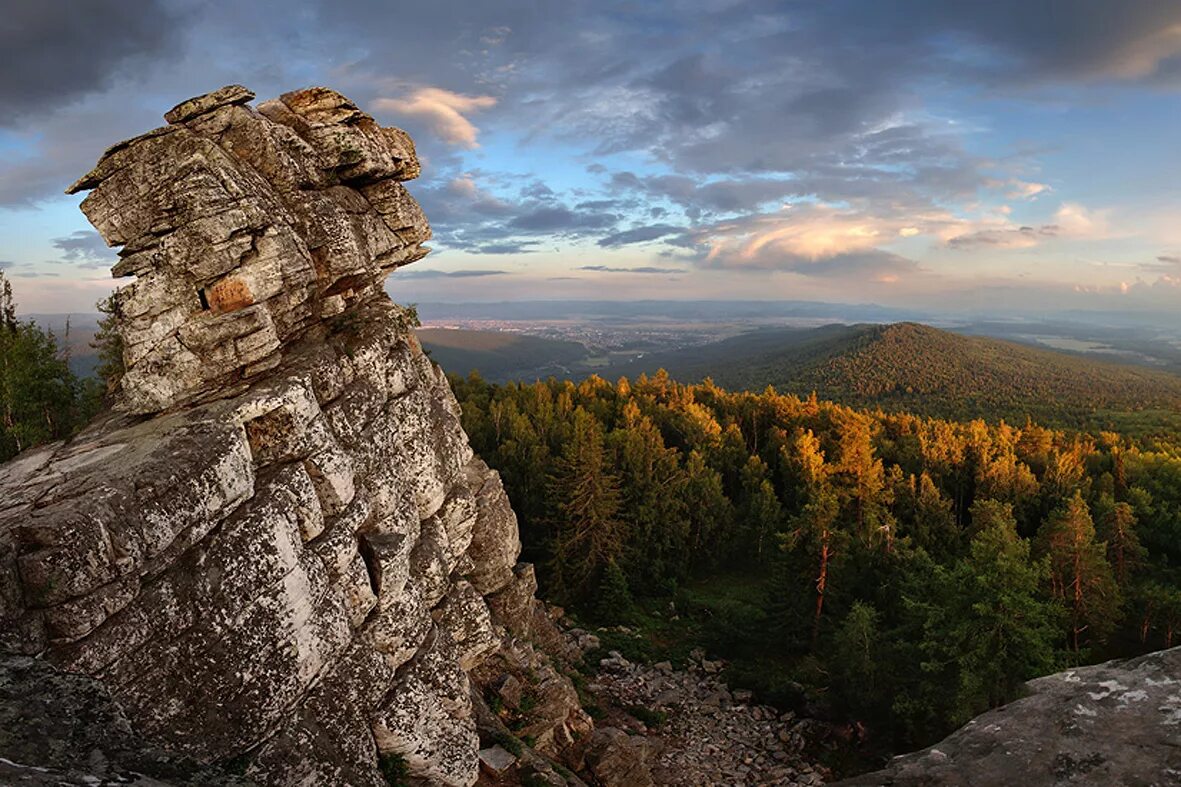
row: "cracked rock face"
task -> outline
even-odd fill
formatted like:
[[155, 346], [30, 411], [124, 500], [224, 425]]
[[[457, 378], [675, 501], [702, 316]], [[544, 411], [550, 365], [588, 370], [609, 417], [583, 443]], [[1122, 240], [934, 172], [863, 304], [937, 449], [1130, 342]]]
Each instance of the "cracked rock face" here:
[[122, 247], [114, 275], [138, 277], [116, 296], [127, 369], [123, 384], [127, 408], [137, 413], [154, 413], [193, 400], [237, 381], [253, 379], [281, 364], [285, 347], [315, 324], [377, 294], [388, 272], [423, 257], [430, 230], [422, 211], [400, 183], [417, 176], [419, 169], [412, 142], [402, 130], [380, 127], [344, 96], [322, 87], [296, 91], [251, 108], [252, 93], [239, 85], [183, 102], [165, 115], [169, 125], [110, 148], [92, 171], [71, 186], [70, 193], [91, 189], [81, 208], [109, 245]]
[[340, 94], [319, 87], [249, 107], [250, 91], [230, 87], [186, 102], [166, 114], [170, 125], [114, 147], [73, 189], [92, 189], [82, 208], [109, 243], [123, 246], [115, 274], [137, 276], [117, 297], [127, 367], [122, 408], [71, 441], [27, 452], [0, 469], [0, 650], [41, 656], [55, 667], [97, 679], [136, 731], [164, 749], [200, 763], [249, 762], [246, 776], [259, 784], [383, 785], [378, 759], [398, 754], [419, 782], [470, 786], [478, 776], [478, 745], [468, 674], [512, 637], [494, 601], [512, 596], [515, 610], [534, 601], [518, 598], [517, 523], [496, 473], [471, 454], [447, 380], [420, 350], [408, 313], [389, 301], [381, 286], [390, 270], [421, 257], [430, 228], [401, 183], [419, 172], [412, 145], [403, 132], [380, 127]]
[[1031, 695], [981, 715], [932, 748], [895, 758], [886, 769], [838, 783], [849, 787], [877, 785], [936, 787], [971, 784], [983, 787], [1018, 785], [1167, 785], [1181, 783], [1181, 647], [1129, 659], [1075, 669], [1032, 680], [1027, 685]]

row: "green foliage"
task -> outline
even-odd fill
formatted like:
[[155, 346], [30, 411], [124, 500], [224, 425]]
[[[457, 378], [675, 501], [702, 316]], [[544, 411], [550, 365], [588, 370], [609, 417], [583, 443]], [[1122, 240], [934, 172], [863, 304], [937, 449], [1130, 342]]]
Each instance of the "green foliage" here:
[[1095, 437], [1037, 425], [950, 421], [889, 412], [860, 412], [812, 397], [728, 392], [710, 383], [682, 385], [658, 373], [612, 384], [600, 379], [493, 385], [476, 375], [452, 381], [473, 446], [502, 476], [520, 522], [524, 558], [538, 565], [542, 594], [565, 602], [574, 614], [609, 627], [598, 631], [604, 652], [616, 649], [631, 661], [682, 660], [698, 645], [727, 661], [727, 680], [781, 705], [862, 722], [886, 750], [926, 745], [976, 713], [1019, 696], [1023, 681], [1063, 665], [1134, 653], [1173, 643], [1181, 619], [1181, 448], [1161, 439], [1146, 445], [1110, 432]]
[[32, 446], [68, 437], [84, 424], [91, 414], [82, 386], [70, 370], [56, 336], [31, 323], [17, 320], [9, 282], [0, 274], [0, 461], [4, 461]]
[[788, 328], [757, 331], [687, 351], [648, 354], [642, 361], [613, 371], [632, 375], [662, 367], [681, 380], [696, 381], [708, 378], [728, 388], [759, 392], [768, 386], [804, 397], [815, 391], [821, 399], [949, 418], [971, 418], [982, 412], [1022, 422], [1028, 417], [1056, 425], [1095, 429], [1121, 426], [1127, 430], [1158, 430], [1163, 423], [1176, 428], [1181, 383], [1175, 375], [1142, 367], [1118, 364], [996, 339], [959, 335], [914, 322], [883, 325], [833, 325], [815, 329]]
[[621, 502], [618, 478], [608, 470], [601, 425], [587, 410], [580, 408], [573, 413], [573, 434], [555, 463], [555, 471], [550, 480], [550, 498], [553, 502], [552, 555], [548, 565], [557, 597], [569, 601], [585, 600], [591, 587], [602, 581], [603, 573], [623, 552], [622, 523], [619, 517]]
[[626, 708], [626, 712], [650, 728], [654, 728], [663, 724], [667, 719], [667, 713], [650, 709], [644, 706], [638, 705], [631, 705]]
[[615, 560], [608, 563], [600, 582], [598, 591], [593, 602], [593, 615], [596, 621], [604, 625], [617, 625], [632, 622], [636, 613], [635, 603], [625, 576]]
[[1115, 627], [1121, 604], [1119, 591], [1106, 556], [1106, 545], [1095, 540], [1096, 533], [1089, 509], [1080, 491], [1054, 512], [1038, 533], [1039, 552], [1047, 556], [1050, 568], [1050, 584], [1053, 595], [1063, 603], [1069, 612], [1071, 646], [1077, 654], [1084, 643], [1101, 644]]
[[102, 384], [101, 397], [107, 401], [118, 391], [125, 369], [124, 364], [122, 335], [117, 331], [118, 305], [113, 295], [97, 302], [96, 307], [103, 316], [99, 321], [97, 330], [90, 342], [91, 348], [95, 349], [98, 357], [96, 372]]
[[401, 754], [393, 753], [379, 755], [378, 763], [380, 771], [387, 784], [391, 787], [409, 787], [410, 781], [410, 775], [409, 766], [406, 760]]

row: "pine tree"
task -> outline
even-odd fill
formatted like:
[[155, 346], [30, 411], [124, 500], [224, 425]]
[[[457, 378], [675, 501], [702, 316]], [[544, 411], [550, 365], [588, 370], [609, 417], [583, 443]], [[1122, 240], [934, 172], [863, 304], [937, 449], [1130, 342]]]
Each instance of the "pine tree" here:
[[748, 543], [752, 545], [755, 557], [761, 559], [764, 555], [764, 550], [769, 548], [773, 541], [773, 536], [780, 531], [783, 521], [782, 507], [779, 501], [772, 483], [767, 477], [767, 466], [757, 455], [750, 455], [741, 475], [741, 503], [740, 514], [743, 526], [748, 534]]
[[0, 461], [4, 461], [27, 448], [71, 435], [82, 424], [81, 389], [77, 379], [69, 369], [54, 335], [30, 322], [22, 322], [16, 319], [10, 283], [0, 274]]
[[1101, 644], [1114, 627], [1120, 604], [1119, 592], [1106, 557], [1106, 545], [1095, 540], [1095, 529], [1087, 504], [1077, 489], [1072, 498], [1050, 516], [1039, 532], [1038, 539], [1041, 553], [1050, 557], [1050, 585], [1053, 596], [1061, 601], [1069, 612], [1069, 639], [1072, 649], [1078, 654], [1084, 640]]
[[606, 625], [618, 625], [631, 623], [635, 616], [635, 603], [626, 576], [615, 561], [611, 560], [607, 564], [600, 579], [592, 607], [594, 618], [600, 623]]
[[556, 594], [565, 600], [584, 599], [595, 586], [605, 568], [621, 556], [624, 544], [623, 524], [620, 518], [621, 497], [618, 479], [609, 471], [601, 426], [591, 414], [578, 407], [573, 414], [573, 434], [556, 463], [556, 471], [551, 479], [549, 490], [552, 512], [551, 543], [549, 567]]
[[1116, 580], [1121, 588], [1126, 587], [1130, 578], [1142, 564], [1146, 556], [1146, 550], [1141, 544], [1136, 531], [1136, 515], [1131, 505], [1125, 502], [1115, 503], [1110, 497], [1103, 497], [1097, 507], [1099, 512], [1098, 521], [1099, 536], [1106, 542], [1108, 558], [1113, 568]]

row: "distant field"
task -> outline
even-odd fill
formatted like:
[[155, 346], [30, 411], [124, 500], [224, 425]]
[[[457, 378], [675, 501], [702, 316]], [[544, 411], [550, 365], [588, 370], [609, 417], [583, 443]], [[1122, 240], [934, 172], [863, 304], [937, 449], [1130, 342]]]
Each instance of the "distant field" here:
[[510, 332], [478, 331], [455, 329], [421, 328], [417, 331], [420, 341], [432, 359], [449, 373], [465, 375], [476, 369], [488, 381], [499, 382], [515, 379], [531, 379], [553, 375], [561, 377], [574, 373], [571, 368], [587, 361], [589, 353], [586, 347], [578, 342], [545, 338]]

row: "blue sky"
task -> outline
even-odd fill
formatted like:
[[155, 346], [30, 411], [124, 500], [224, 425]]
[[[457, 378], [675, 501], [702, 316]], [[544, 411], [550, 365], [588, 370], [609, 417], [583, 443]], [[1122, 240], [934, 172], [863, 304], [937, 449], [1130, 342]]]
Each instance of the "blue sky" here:
[[93, 0], [84, 3], [12, 2], [0, 27], [0, 95], [7, 110], [0, 118], [0, 261], [25, 312], [85, 311], [114, 284], [106, 272], [113, 260], [64, 190], [110, 144], [154, 127], [173, 103], [231, 82], [246, 84], [262, 98], [316, 83], [338, 88], [383, 122], [410, 130], [424, 160], [423, 178], [411, 185], [435, 227], [434, 254], [390, 278], [390, 294], [403, 301], [575, 298], [784, 298], [1037, 314], [1056, 309], [1161, 310], [1181, 301], [1181, 159], [1175, 142], [1181, 119], [1181, 3], [1165, 0], [999, 0], [990, 3], [899, 0], [632, 2], [239, 2]]

